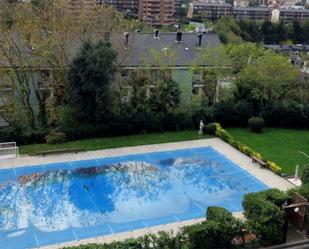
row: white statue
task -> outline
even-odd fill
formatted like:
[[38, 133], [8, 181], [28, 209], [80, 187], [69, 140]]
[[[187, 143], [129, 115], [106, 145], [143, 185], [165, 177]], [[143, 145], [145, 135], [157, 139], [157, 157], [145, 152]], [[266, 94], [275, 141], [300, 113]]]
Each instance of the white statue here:
[[296, 180], [298, 180], [299, 166], [300, 165], [296, 165], [295, 173], [294, 178]]
[[198, 134], [201, 135], [203, 135], [203, 131], [204, 125], [203, 120], [201, 120], [199, 126], [199, 130]]

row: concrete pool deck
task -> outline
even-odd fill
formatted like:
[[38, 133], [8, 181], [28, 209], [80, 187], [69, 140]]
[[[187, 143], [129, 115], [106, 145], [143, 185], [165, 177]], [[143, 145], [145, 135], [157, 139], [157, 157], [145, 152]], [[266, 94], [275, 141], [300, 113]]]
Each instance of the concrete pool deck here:
[[[227, 158], [267, 185], [271, 188], [277, 188], [281, 190], [286, 190], [295, 186], [267, 169], [262, 169], [257, 165], [252, 163], [251, 159], [247, 156], [234, 148], [220, 139], [215, 138], [190, 141], [178, 142], [149, 145], [119, 148], [103, 150], [58, 155], [40, 156], [23, 156], [18, 158], [1, 160], [0, 163], [0, 169], [39, 165], [52, 163], [81, 160], [85, 160], [108, 157], [121, 156], [135, 154], [173, 150], [186, 149], [210, 146], [222, 154]], [[135, 230], [128, 232], [120, 233], [104, 236], [69, 242], [47, 246], [41, 248], [61, 248], [65, 246], [70, 246], [88, 243], [96, 243], [111, 242], [115, 240], [122, 240], [133, 237], [138, 237], [150, 233], [156, 233], [159, 231], [177, 231], [183, 226], [200, 222], [205, 219], [203, 218], [178, 222]], [[234, 215], [241, 218], [241, 213], [235, 213]]]

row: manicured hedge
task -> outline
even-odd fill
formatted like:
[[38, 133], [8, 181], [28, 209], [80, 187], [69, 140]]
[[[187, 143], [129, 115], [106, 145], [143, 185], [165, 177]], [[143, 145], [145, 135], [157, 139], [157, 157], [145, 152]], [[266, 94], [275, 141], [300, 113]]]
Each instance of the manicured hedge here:
[[247, 224], [258, 237], [260, 242], [262, 246], [267, 246], [275, 244], [279, 244], [283, 242], [283, 234], [284, 212], [280, 207], [287, 201], [288, 197], [286, 194], [276, 189], [272, 189], [266, 191], [255, 193], [250, 193], [245, 195], [243, 200], [244, 214], [247, 219]]

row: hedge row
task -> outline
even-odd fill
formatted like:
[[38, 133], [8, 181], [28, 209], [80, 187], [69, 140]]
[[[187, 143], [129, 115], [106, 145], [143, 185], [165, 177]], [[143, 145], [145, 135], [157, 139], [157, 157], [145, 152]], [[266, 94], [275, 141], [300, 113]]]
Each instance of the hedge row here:
[[235, 139], [231, 134], [224, 129], [222, 127], [219, 123], [215, 123], [216, 127], [215, 135], [231, 145], [235, 148], [239, 150], [248, 156], [252, 157], [253, 156], [266, 162], [267, 166], [267, 168], [277, 174], [281, 174], [282, 168], [275, 163], [270, 160], [269, 160], [248, 146]]

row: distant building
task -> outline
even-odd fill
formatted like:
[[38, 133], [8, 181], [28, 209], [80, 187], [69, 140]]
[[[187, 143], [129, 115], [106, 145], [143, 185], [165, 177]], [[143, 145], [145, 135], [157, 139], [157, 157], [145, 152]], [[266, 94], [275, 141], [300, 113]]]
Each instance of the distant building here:
[[232, 11], [232, 15], [237, 19], [248, 18], [254, 20], [270, 20], [271, 16], [271, 12], [269, 8], [257, 7], [234, 7]]
[[280, 11], [277, 9], [273, 9], [271, 12], [271, 22], [274, 23], [278, 23], [280, 19]]
[[161, 26], [175, 24], [176, 22], [175, 17], [174, 19], [175, 9], [175, 4], [174, 0], [139, 0], [139, 7], [138, 16], [139, 20], [144, 21], [153, 26]]
[[282, 8], [278, 9], [273, 9], [266, 7], [234, 7], [229, 4], [218, 4], [195, 1], [190, 4], [188, 13], [188, 17], [194, 20], [203, 20], [207, 19], [210, 20], [214, 20], [218, 19], [223, 16], [232, 16], [237, 19], [248, 18], [254, 20], [270, 20], [273, 22], [277, 22], [282, 19], [283, 20], [300, 20], [309, 19], [309, 9]]
[[188, 17], [194, 20], [206, 20], [204, 19], [212, 20], [216, 20], [222, 17], [223, 16], [231, 16], [232, 14], [232, 5], [230, 4], [222, 4], [210, 3], [204, 2], [196, 1], [189, 4], [189, 13]]
[[249, 5], [249, 1], [247, 0], [234, 0], [233, 6], [236, 7], [248, 7]]
[[118, 11], [125, 12], [130, 12], [137, 15], [138, 12], [139, 0], [67, 0], [68, 6], [69, 9], [74, 13], [79, 13], [83, 10], [88, 12], [91, 17], [91, 11], [92, 11], [99, 6], [105, 4], [105, 5], [114, 6]]
[[309, 19], [309, 9], [296, 9], [290, 8], [286, 9], [282, 8], [280, 10], [280, 19], [285, 20], [302, 20]]

